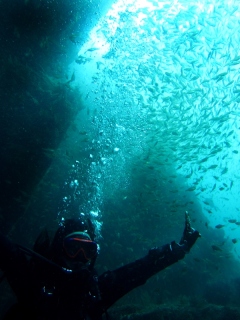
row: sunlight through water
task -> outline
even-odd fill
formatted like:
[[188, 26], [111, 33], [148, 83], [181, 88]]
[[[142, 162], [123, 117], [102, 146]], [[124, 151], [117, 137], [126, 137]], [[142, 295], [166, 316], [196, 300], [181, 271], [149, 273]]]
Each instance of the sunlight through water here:
[[[185, 190], [180, 191], [190, 196], [192, 192], [197, 198], [208, 221], [206, 225], [224, 230], [226, 239], [233, 243], [232, 248], [236, 256], [240, 255], [238, 244], [240, 223], [239, 190], [239, 132], [240, 126], [239, 115], [240, 90], [239, 73], [240, 58], [239, 45], [240, 38], [239, 5], [237, 1], [155, 1], [120, 1], [116, 2], [90, 33], [88, 40], [80, 49], [76, 61], [69, 66], [69, 73], [74, 72], [85, 100], [88, 112], [92, 115], [93, 132], [89, 154], [89, 178], [95, 185], [94, 206], [88, 210], [98, 213], [101, 222], [100, 207], [107, 189], [108, 196], [120, 187], [126, 190], [130, 179], [129, 163], [137, 157], [143, 157], [148, 165], [156, 168], [157, 173], [167, 179], [163, 172], [185, 179]], [[100, 114], [94, 117], [97, 109]], [[180, 190], [169, 190], [176, 193]]]

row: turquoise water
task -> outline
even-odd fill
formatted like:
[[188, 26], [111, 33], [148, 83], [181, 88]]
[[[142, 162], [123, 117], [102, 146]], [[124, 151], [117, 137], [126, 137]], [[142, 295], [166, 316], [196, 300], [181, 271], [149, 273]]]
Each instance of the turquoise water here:
[[[184, 205], [191, 212], [191, 199], [193, 195], [206, 219], [205, 226], [221, 226], [229, 242], [235, 242], [234, 251], [238, 257], [239, 207], [238, 199], [239, 139], [239, 113], [238, 109], [240, 89], [239, 78], [240, 55], [238, 50], [239, 36], [239, 10], [237, 2], [220, 2], [204, 1], [196, 3], [187, 1], [163, 2], [125, 1], [116, 3], [90, 34], [89, 40], [80, 49], [77, 60], [69, 67], [76, 77], [75, 82], [84, 96], [87, 114], [83, 111], [81, 121], [86, 117], [85, 132], [89, 139], [89, 179], [94, 181], [97, 187], [92, 195], [95, 199], [90, 210], [101, 214], [100, 206], [104, 198], [121, 191], [123, 201], [127, 200], [131, 176], [137, 172], [150, 169], [147, 175], [153, 179], [161, 179], [162, 185], [170, 194], [173, 208], [181, 209]], [[164, 197], [159, 190], [150, 190], [161, 208], [164, 204]], [[143, 183], [143, 193], [149, 193], [151, 186]], [[177, 186], [179, 178], [183, 183], [182, 187]]]
[[145, 255], [152, 246], [159, 246], [174, 240], [179, 241], [182, 234], [185, 210], [189, 211], [193, 226], [201, 231], [202, 237], [183, 261], [160, 273], [142, 288], [136, 290], [122, 301], [122, 305], [131, 305], [122, 314], [132, 313], [165, 304], [202, 309], [210, 304], [217, 306], [238, 306], [239, 296], [240, 217], [239, 208], [239, 101], [240, 87], [239, 76], [240, 54], [239, 48], [240, 28], [240, 9], [237, 1], [166, 1], [118, 1], [96, 24], [85, 41], [78, 41], [79, 32], [69, 34], [77, 52], [73, 59], [67, 59], [67, 75], [61, 73], [60, 80], [56, 78], [56, 68], [49, 68], [46, 74], [50, 86], [42, 86], [41, 95], [57, 82], [60, 86], [50, 96], [54, 102], [54, 114], [61, 115], [62, 107], [59, 101], [63, 99], [62, 88], [65, 94], [64, 99], [73, 107], [75, 116], [57, 149], [42, 149], [51, 160], [51, 165], [34, 192], [23, 217], [14, 227], [25, 243], [32, 243], [42, 227], [46, 224], [53, 233], [60, 221], [69, 217], [83, 215], [90, 217], [97, 227], [100, 253], [97, 265], [99, 272], [118, 267]]
[[122, 304], [140, 304], [144, 308], [174, 301], [183, 305], [201, 308], [209, 303], [222, 306], [237, 305], [239, 294], [239, 152], [239, 98], [240, 90], [239, 75], [240, 53], [238, 49], [239, 39], [239, 7], [237, 2], [203, 1], [198, 3], [186, 1], [162, 2], [124, 1], [116, 3], [90, 33], [89, 38], [79, 50], [78, 55], [73, 63], [69, 65], [69, 78], [74, 75], [72, 85], [80, 90], [84, 107], [79, 113], [68, 133], [68, 137], [59, 148], [74, 154], [65, 183], [63, 195], [65, 199], [62, 208], [58, 212], [58, 221], [71, 216], [73, 206], [75, 215], [82, 214], [89, 216], [96, 223], [101, 250], [98, 265], [99, 270], [106, 270], [131, 261], [145, 254], [149, 247], [180, 239], [184, 221], [184, 211], [189, 210], [193, 225], [200, 230], [202, 237], [185, 260], [155, 277], [144, 288], [134, 291]]
[[[237, 2], [203, 1], [198, 3], [186, 1], [162, 2], [124, 1], [116, 4], [91, 32], [88, 40], [79, 50], [78, 57], [69, 67], [69, 74], [75, 74], [75, 85], [81, 90], [84, 107], [75, 123], [80, 138], [69, 139], [70, 146], [74, 140], [85, 156], [78, 157], [71, 170], [71, 179], [66, 181], [66, 194], [71, 194], [71, 200], [76, 197], [80, 213], [90, 216], [98, 227], [101, 250], [99, 268], [105, 270], [137, 258], [154, 245], [159, 245], [181, 237], [184, 210], [189, 210], [194, 225], [201, 231], [202, 237], [186, 260], [149, 283], [132, 301], [148, 299], [149, 304], [185, 296], [187, 300], [196, 297], [195, 305], [204, 301], [221, 305], [234, 304], [238, 296], [239, 228], [240, 217], [239, 212], [239, 98], [240, 90], [239, 75], [240, 53], [238, 49], [239, 40], [239, 6]], [[59, 218], [67, 218], [69, 213], [60, 211]], [[79, 177], [83, 177], [83, 172], [87, 173], [83, 184]]]

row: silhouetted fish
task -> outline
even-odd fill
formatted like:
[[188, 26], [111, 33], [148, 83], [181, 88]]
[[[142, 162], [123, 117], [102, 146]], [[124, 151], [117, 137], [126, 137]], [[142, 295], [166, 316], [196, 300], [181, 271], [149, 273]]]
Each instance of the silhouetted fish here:
[[225, 227], [224, 226], [226, 225], [219, 224], [214, 227], [218, 229]]
[[214, 251], [222, 251], [221, 248], [217, 247], [219, 246], [213, 245], [211, 246]]

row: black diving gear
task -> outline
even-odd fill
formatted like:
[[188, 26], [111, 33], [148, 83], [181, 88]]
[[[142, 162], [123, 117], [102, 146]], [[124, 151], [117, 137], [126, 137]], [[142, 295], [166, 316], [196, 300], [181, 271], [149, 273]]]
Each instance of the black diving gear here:
[[[11, 309], [5, 319], [25, 319], [30, 318], [34, 320], [50, 319], [63, 320], [69, 319], [88, 320], [100, 320], [107, 309], [122, 297], [135, 288], [143, 284], [151, 277], [184, 257], [199, 236], [199, 232], [191, 228], [191, 232], [187, 232], [187, 239], [184, 235], [183, 243], [178, 244], [174, 241], [164, 246], [151, 249], [146, 256], [133, 262], [111, 271], [107, 271], [98, 276], [93, 266], [97, 256], [96, 245], [93, 232], [90, 225], [79, 221], [74, 224], [74, 220], [67, 221], [58, 229], [51, 245], [45, 249], [40, 244], [34, 247], [40, 249], [36, 252], [15, 244], [0, 233], [0, 267], [3, 271], [18, 300], [18, 308]], [[65, 240], [68, 253], [74, 256], [84, 252], [85, 258], [94, 257], [86, 263], [79, 263], [79, 269], [73, 269], [66, 267], [66, 249], [63, 245]], [[45, 252], [43, 257], [38, 253]], [[83, 240], [88, 241], [83, 245]]]

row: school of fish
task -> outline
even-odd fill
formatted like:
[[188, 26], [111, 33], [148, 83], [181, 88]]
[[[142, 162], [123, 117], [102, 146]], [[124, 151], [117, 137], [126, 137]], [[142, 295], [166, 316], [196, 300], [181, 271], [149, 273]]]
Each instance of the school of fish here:
[[[142, 159], [149, 168], [158, 171], [163, 179], [169, 179], [169, 172], [172, 172], [172, 179], [180, 175], [186, 179], [186, 193], [194, 192], [201, 199], [206, 211], [211, 214], [212, 210], [205, 200], [215, 194], [227, 203], [229, 194], [236, 194], [239, 177], [236, 172], [239, 168], [240, 88], [239, 74], [240, 58], [239, 44], [240, 40], [240, 11], [237, 1], [207, 1], [197, 2], [181, 0], [172, 2], [148, 1], [148, 6], [143, 2], [135, 1], [117, 14], [111, 14], [98, 31], [98, 35], [105, 38], [109, 45], [109, 51], [100, 57], [101, 46], [97, 40], [93, 48], [87, 48], [76, 62], [81, 65], [95, 60], [97, 70], [92, 80], [96, 90], [92, 89], [95, 107], [103, 111], [101, 119], [96, 126], [99, 138], [97, 142], [105, 165], [105, 171], [114, 150], [118, 150], [119, 160], [111, 162], [111, 166], [115, 165], [119, 173], [115, 180], [118, 180], [124, 166], [128, 165], [133, 157]], [[226, 224], [216, 221], [216, 228], [221, 228]], [[230, 214], [226, 216], [226, 222], [232, 218]], [[175, 189], [169, 191], [174, 193], [179, 191]], [[109, 173], [112, 182], [114, 177]], [[234, 237], [233, 244], [238, 241]]]

